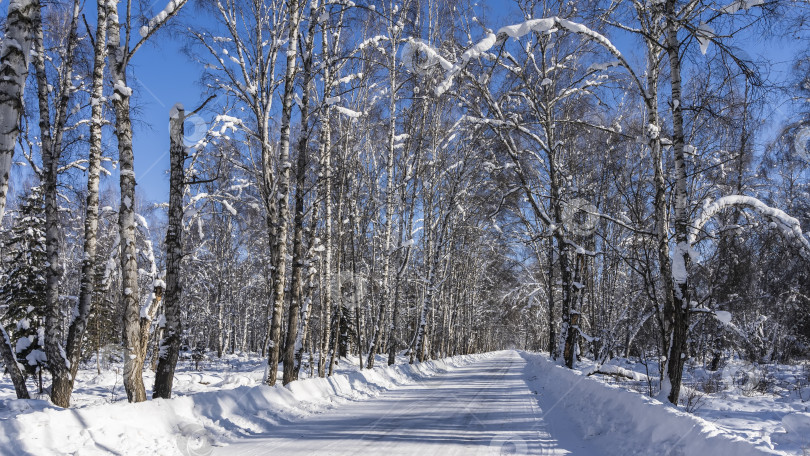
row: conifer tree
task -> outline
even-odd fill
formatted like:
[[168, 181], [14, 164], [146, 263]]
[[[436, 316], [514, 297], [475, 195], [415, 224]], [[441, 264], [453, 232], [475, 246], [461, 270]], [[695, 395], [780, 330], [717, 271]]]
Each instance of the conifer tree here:
[[7, 310], [3, 320], [18, 362], [24, 370], [24, 374], [30, 376], [39, 376], [40, 392], [42, 391], [41, 370], [46, 361], [45, 353], [42, 345], [44, 340], [44, 308], [46, 284], [45, 277], [45, 269], [46, 265], [44, 204], [41, 189], [34, 186], [22, 202], [18, 216], [9, 234], [9, 239], [4, 247], [9, 253], [8, 263], [9, 269], [3, 282], [0, 286], [0, 302]]

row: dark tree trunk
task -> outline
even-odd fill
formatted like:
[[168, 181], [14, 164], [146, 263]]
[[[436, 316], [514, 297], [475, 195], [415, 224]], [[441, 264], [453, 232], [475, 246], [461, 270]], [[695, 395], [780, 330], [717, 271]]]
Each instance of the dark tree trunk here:
[[166, 263], [166, 288], [163, 302], [165, 319], [164, 335], [160, 347], [153, 394], [153, 398], [170, 398], [173, 384], [174, 373], [179, 354], [182, 331], [182, 323], [180, 312], [182, 289], [179, 278], [182, 255], [182, 245], [183, 197], [185, 185], [184, 162], [186, 155], [183, 139], [185, 112], [176, 105], [170, 118], [170, 189], [167, 232], [165, 242], [167, 254]]

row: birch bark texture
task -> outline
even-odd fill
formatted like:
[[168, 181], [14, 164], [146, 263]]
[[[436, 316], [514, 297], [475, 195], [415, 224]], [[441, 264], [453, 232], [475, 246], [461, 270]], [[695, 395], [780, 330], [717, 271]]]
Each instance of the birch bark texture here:
[[310, 102], [313, 91], [313, 44], [317, 23], [315, 7], [309, 10], [309, 25], [301, 51], [302, 56], [303, 94], [300, 105], [302, 130], [297, 149], [297, 158], [295, 175], [296, 179], [293, 224], [292, 276], [290, 304], [288, 314], [287, 332], [285, 342], [283, 358], [283, 384], [287, 384], [297, 379], [303, 350], [303, 344], [309, 312], [309, 302], [305, 301], [303, 285], [306, 262], [304, 244], [304, 231], [305, 217], [304, 210], [306, 189], [305, 182], [308, 165], [308, 143], [311, 132]]
[[[23, 94], [29, 69], [31, 50], [34, 44], [35, 32], [35, 18], [39, 11], [40, 5], [38, 1], [20, 0], [10, 0], [6, 23], [5, 37], [0, 48], [0, 222], [5, 213], [12, 161], [18, 137], [20, 133], [20, 119], [23, 112]], [[17, 365], [13, 347], [11, 347], [9, 338], [4, 328], [2, 334], [3, 339], [0, 343], [0, 351], [11, 376], [18, 398], [28, 398], [29, 396], [23, 375]]]
[[5, 37], [0, 48], [0, 221], [5, 212], [12, 160], [17, 140], [20, 133], [20, 119], [23, 112], [23, 95], [29, 68], [31, 51], [35, 36], [35, 17], [41, 7], [38, 0], [9, 0]]
[[59, 405], [53, 395], [68, 396], [72, 393], [73, 382], [78, 371], [82, 345], [92, 307], [93, 296], [96, 290], [96, 269], [98, 262], [99, 198], [99, 188], [102, 152], [102, 127], [104, 123], [104, 106], [101, 100], [103, 95], [104, 73], [106, 62], [107, 26], [107, 9], [100, 2], [97, 6], [97, 24], [94, 45], [91, 97], [90, 139], [87, 169], [88, 178], [84, 227], [84, 242], [80, 281], [80, 291], [78, 303], [78, 314], [69, 329], [65, 349], [70, 365], [70, 383], [63, 386], [66, 392], [59, 392], [55, 375], [52, 390], [52, 401]]
[[290, 138], [293, 98], [297, 68], [298, 41], [301, 12], [298, 0], [288, 0], [288, 38], [286, 58], [286, 67], [280, 131], [279, 151], [278, 202], [278, 215], [275, 244], [274, 294], [270, 331], [270, 338], [268, 350], [268, 374], [265, 382], [271, 386], [276, 385], [281, 346], [282, 323], [285, 297], [286, 275], [286, 266], [288, 251], [287, 241], [290, 210], [289, 205], [290, 179]]
[[[59, 52], [61, 64], [57, 71], [58, 82], [54, 91], [48, 80], [44, 31], [41, 12], [35, 15], [36, 30], [34, 67], [36, 72], [42, 164], [42, 181], [45, 199], [46, 239], [46, 253], [48, 265], [46, 269], [46, 350], [49, 368], [53, 378], [51, 397], [56, 405], [68, 407], [73, 380], [71, 373], [72, 362], [63, 343], [63, 314], [59, 293], [59, 287], [63, 272], [60, 259], [61, 241], [58, 186], [59, 172], [63, 146], [62, 142], [67, 124], [68, 109], [73, 89], [72, 81], [74, 54], [78, 41], [77, 29], [80, 6], [79, 1], [74, 0], [64, 45]], [[74, 315], [69, 326], [80, 326], [82, 322], [77, 320], [80, 315], [78, 309], [70, 315]], [[55, 91], [53, 99], [49, 95]]]

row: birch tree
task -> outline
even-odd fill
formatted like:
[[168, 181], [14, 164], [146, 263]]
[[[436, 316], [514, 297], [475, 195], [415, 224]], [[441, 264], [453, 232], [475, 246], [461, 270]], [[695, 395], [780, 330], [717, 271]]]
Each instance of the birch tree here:
[[29, 68], [31, 52], [35, 37], [35, 18], [40, 9], [39, 1], [23, 0], [13, 0], [9, 2], [6, 24], [5, 37], [0, 48], [0, 74], [4, 75], [0, 83], [0, 152], [0, 221], [5, 211], [12, 159], [20, 131], [20, 119], [23, 113], [23, 95]]
[[[246, 108], [249, 114], [238, 126], [252, 140], [257, 142], [260, 156], [256, 168], [258, 185], [263, 198], [268, 246], [273, 266], [277, 262], [275, 258], [278, 223], [277, 179], [278, 161], [273, 143], [274, 133], [271, 127], [274, 98], [283, 80], [277, 74], [278, 58], [289, 36], [284, 35], [288, 18], [283, 1], [274, 1], [267, 3], [232, 1], [216, 2], [215, 18], [224, 31], [216, 30], [203, 32], [191, 31], [196, 41], [204, 50], [200, 60], [208, 62], [206, 66], [208, 75], [205, 79], [212, 90], [223, 91], [235, 100], [235, 107]], [[270, 340], [270, 323], [275, 301], [272, 295], [266, 306], [268, 326], [265, 342], [265, 348]], [[277, 274], [271, 271], [271, 287]]]
[[313, 45], [321, 11], [313, 4], [309, 9], [307, 19], [309, 23], [306, 34], [303, 39], [301, 51], [302, 61], [301, 69], [303, 96], [300, 104], [302, 129], [297, 146], [296, 178], [293, 225], [293, 238], [290, 304], [283, 358], [284, 371], [282, 384], [286, 384], [298, 378], [303, 350], [303, 344], [309, 321], [310, 303], [306, 299], [304, 293], [304, 271], [307, 265], [304, 234], [305, 215], [306, 179], [309, 163], [309, 142], [313, 129], [312, 114], [310, 105], [314, 94]]
[[[138, 281], [137, 255], [135, 241], [135, 180], [130, 103], [132, 89], [127, 86], [127, 71], [130, 61], [137, 50], [185, 5], [186, 0], [171, 0], [164, 9], [138, 30], [141, 37], [132, 47], [130, 43], [132, 29], [131, 0], [127, 1], [124, 22], [120, 21], [118, 13], [118, 0], [111, 0], [107, 2], [108, 36], [108, 44], [107, 49], [114, 93], [112, 99], [115, 116], [120, 168], [120, 188], [121, 198], [119, 212], [119, 227], [121, 243], [122, 299], [124, 310], [123, 340], [125, 351], [124, 384], [129, 402], [139, 402], [147, 400], [142, 374], [145, 356], [140, 347], [140, 297]], [[123, 42], [121, 36], [122, 30], [124, 34]]]
[[52, 400], [55, 404], [65, 407], [69, 405], [69, 400], [78, 370], [82, 350], [82, 345], [93, 305], [93, 298], [95, 291], [98, 257], [99, 205], [99, 186], [102, 156], [102, 127], [105, 121], [102, 100], [104, 84], [104, 71], [106, 64], [107, 9], [102, 5], [97, 6], [97, 21], [95, 37], [93, 41], [93, 65], [91, 99], [90, 141], [87, 168], [87, 188], [86, 207], [84, 219], [84, 240], [79, 295], [76, 315], [69, 326], [65, 347], [69, 375], [64, 375], [61, 363], [51, 368], [52, 372], [59, 372], [53, 376], [53, 383], [51, 392]]
[[[402, 96], [403, 82], [399, 80], [400, 73], [397, 58], [400, 46], [405, 40], [408, 31], [413, 32], [418, 16], [419, 3], [412, 1], [407, 1], [400, 5], [396, 5], [385, 12], [386, 39], [388, 47], [382, 57], [388, 78], [388, 110], [387, 153], [385, 161], [385, 203], [383, 215], [384, 221], [382, 238], [383, 266], [382, 276], [383, 280], [382, 291], [370, 340], [366, 368], [374, 368], [374, 356], [380, 349], [385, 324], [388, 317], [388, 311], [393, 305], [394, 294], [391, 289], [392, 282], [392, 257], [394, 218], [394, 205], [396, 190], [395, 157], [399, 124], [398, 116], [401, 110], [399, 103]], [[402, 25], [406, 23], [410, 24], [407, 32]]]
[[56, 90], [52, 100], [50, 95], [51, 91], [46, 66], [46, 54], [44, 33], [41, 12], [35, 16], [36, 30], [34, 67], [36, 71], [37, 89], [39, 109], [39, 125], [41, 144], [43, 193], [45, 198], [46, 238], [46, 245], [48, 264], [45, 275], [47, 284], [45, 300], [47, 308], [47, 342], [46, 346], [49, 368], [53, 376], [56, 387], [52, 389], [51, 395], [55, 404], [66, 407], [69, 403], [70, 392], [72, 381], [69, 377], [70, 362], [66, 357], [62, 343], [62, 310], [59, 298], [59, 284], [63, 273], [60, 260], [60, 240], [58, 196], [57, 188], [65, 129], [67, 125], [68, 108], [74, 91], [73, 78], [74, 53], [78, 44], [78, 19], [80, 8], [79, 2], [73, 2], [67, 34], [59, 55], [61, 63], [57, 75]]
[[[320, 302], [320, 318], [322, 325], [322, 330], [319, 350], [318, 371], [319, 377], [324, 377], [326, 373], [325, 363], [330, 346], [332, 299], [332, 285], [333, 277], [332, 273], [333, 251], [333, 176], [332, 153], [331, 120], [332, 109], [329, 103], [325, 103], [320, 117], [319, 158], [319, 167], [323, 175], [318, 188], [319, 197], [322, 201], [324, 209], [323, 247]], [[333, 72], [334, 55], [333, 50], [337, 40], [330, 41], [326, 27], [321, 31], [321, 47], [323, 51], [323, 58], [326, 63], [323, 67], [323, 100], [330, 99], [335, 88], [335, 76]]]
[[[4, 75], [0, 83], [0, 144], [0, 222], [5, 213], [12, 161], [18, 137], [20, 133], [20, 120], [23, 113], [23, 95], [29, 68], [31, 52], [35, 36], [35, 16], [40, 10], [39, 2], [26, 0], [14, 0], [9, 3], [4, 40], [0, 46], [0, 74]], [[16, 366], [15, 358], [7, 335], [3, 329], [3, 338], [6, 343], [0, 344], [0, 349], [10, 371], [18, 398], [27, 398], [28, 394], [23, 378]]]
[[299, 29], [301, 18], [301, 7], [297, 0], [287, 0], [288, 36], [282, 110], [280, 128], [279, 151], [279, 173], [277, 195], [278, 213], [276, 236], [274, 248], [274, 297], [270, 328], [270, 337], [268, 353], [268, 372], [266, 383], [271, 386], [276, 384], [281, 347], [281, 336], [284, 305], [285, 299], [288, 226], [290, 222], [289, 215], [290, 170], [292, 166], [290, 162], [290, 137], [293, 97], [297, 68]]

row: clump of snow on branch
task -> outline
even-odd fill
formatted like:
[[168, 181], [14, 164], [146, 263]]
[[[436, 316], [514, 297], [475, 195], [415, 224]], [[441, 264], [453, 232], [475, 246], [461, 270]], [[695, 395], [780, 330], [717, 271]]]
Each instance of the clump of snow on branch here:
[[609, 68], [621, 65], [621, 61], [613, 61], [611, 62], [599, 63], [595, 63], [589, 66], [588, 72], [603, 71]]
[[453, 68], [453, 64], [444, 58], [428, 44], [420, 39], [409, 38], [403, 46], [401, 54], [401, 59], [408, 69], [417, 73], [421, 73], [438, 64], [442, 67], [444, 71], [449, 71]]
[[342, 114], [353, 119], [356, 119], [362, 116], [364, 114], [361, 112], [356, 111], [340, 106], [334, 106], [335, 109]]
[[734, 0], [733, 2], [726, 6], [721, 9], [722, 12], [730, 14], [733, 14], [741, 10], [747, 10], [756, 6], [764, 5], [764, 0]]
[[132, 94], [132, 89], [129, 87], [127, 87], [124, 81], [119, 79], [114, 84], [114, 90], [113, 99], [120, 100], [122, 95], [129, 98]]
[[714, 29], [704, 22], [701, 22], [696, 32], [696, 37], [700, 46], [701, 53], [705, 55], [707, 51], [712, 39], [715, 35]]
[[177, 118], [180, 116], [180, 112], [184, 111], [184, 105], [181, 103], [177, 103], [171, 108], [170, 113], [170, 118], [173, 119]]
[[698, 258], [697, 252], [691, 248], [691, 245], [681, 241], [673, 250], [672, 255], [672, 273], [673, 281], [677, 284], [682, 284], [687, 282], [688, 276], [685, 258], [688, 256], [692, 262], [697, 262]]
[[162, 11], [149, 20], [148, 24], [139, 28], [139, 33], [141, 37], [145, 37], [154, 29], [167, 20], [169, 16], [173, 15], [176, 11], [185, 2], [181, 0], [170, 0]]
[[726, 311], [720, 311], [718, 310], [713, 312], [716, 319], [723, 323], [725, 325], [729, 325], [731, 321], [732, 317], [731, 313]]

